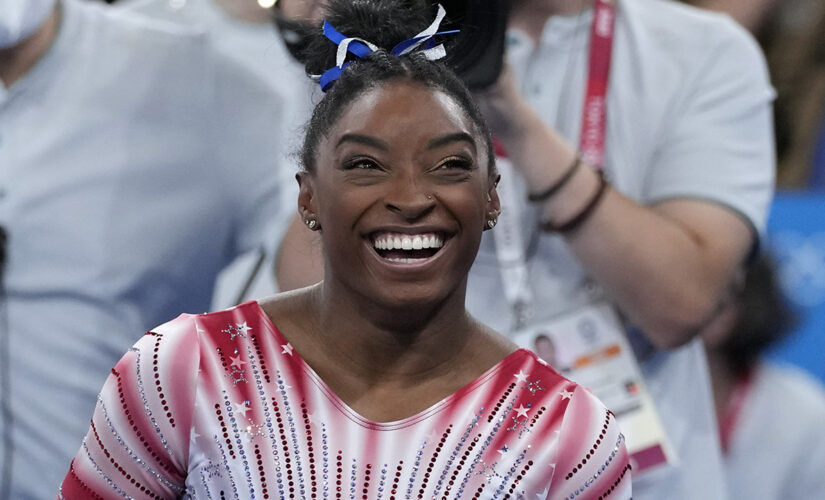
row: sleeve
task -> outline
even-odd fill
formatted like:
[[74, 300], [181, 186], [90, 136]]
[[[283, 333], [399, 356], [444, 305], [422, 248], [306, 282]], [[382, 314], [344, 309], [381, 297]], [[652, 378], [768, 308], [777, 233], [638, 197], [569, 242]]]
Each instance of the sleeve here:
[[810, 499], [819, 498], [825, 493], [825, 453], [825, 436], [818, 427], [816, 432], [809, 433], [810, 439], [801, 443], [797, 441], [801, 452], [797, 462], [796, 467], [792, 467], [793, 475], [787, 479], [781, 490], [786, 498]]
[[[825, 393], [820, 382], [809, 375], [794, 368], [784, 368], [786, 380], [782, 385], [776, 383], [772, 392], [776, 395], [775, 401], [784, 401], [784, 413], [797, 413], [794, 418], [784, 417], [773, 422], [773, 429], [762, 428], [758, 431], [782, 433], [788, 437], [781, 439], [785, 446], [792, 448], [791, 454], [793, 458], [792, 463], [785, 465], [784, 469], [790, 472], [785, 478], [780, 490], [785, 498], [804, 499], [822, 498], [825, 492], [825, 435], [822, 431], [822, 424], [825, 420]], [[747, 444], [752, 448], [757, 449], [759, 436], [752, 435], [755, 441]], [[791, 387], [782, 387], [791, 383]]]
[[192, 421], [196, 379], [199, 359], [194, 322], [182, 316], [143, 336], [112, 369], [99, 395], [89, 429], [61, 485], [58, 498], [70, 500], [123, 498], [146, 499], [171, 499], [184, 495], [188, 462], [190, 430]]
[[706, 37], [701, 50], [695, 51], [697, 60], [684, 75], [684, 83], [670, 110], [652, 163], [656, 167], [650, 171], [643, 198], [650, 203], [680, 197], [705, 199], [723, 205], [741, 215], [758, 233], [763, 231], [773, 190], [775, 171], [775, 159], [772, 108], [774, 93], [769, 81], [767, 67], [761, 51], [752, 38], [730, 20], [720, 19], [701, 35]]
[[615, 416], [589, 391], [581, 386], [576, 386], [570, 397], [570, 401], [560, 426], [558, 453], [551, 485], [546, 498], [550, 500], [557, 500], [574, 498], [578, 500], [631, 500], [631, 484], [629, 456], [625, 446], [624, 436], [620, 432]]

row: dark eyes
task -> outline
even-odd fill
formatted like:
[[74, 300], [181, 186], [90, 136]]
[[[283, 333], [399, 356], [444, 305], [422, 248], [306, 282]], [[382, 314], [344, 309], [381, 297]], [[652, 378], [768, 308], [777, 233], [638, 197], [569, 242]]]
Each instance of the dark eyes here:
[[437, 166], [436, 170], [456, 170], [466, 171], [471, 170], [475, 167], [472, 161], [466, 158], [454, 157], [446, 160]]
[[[457, 157], [452, 157], [446, 159], [431, 169], [432, 172], [465, 172], [473, 170], [475, 166], [474, 162], [469, 158]], [[369, 158], [357, 158], [344, 162], [344, 170], [356, 171], [377, 170], [381, 170], [384, 168], [377, 162]]]
[[374, 161], [367, 158], [356, 158], [345, 163], [344, 166], [345, 170], [363, 170], [380, 169], [379, 165]]

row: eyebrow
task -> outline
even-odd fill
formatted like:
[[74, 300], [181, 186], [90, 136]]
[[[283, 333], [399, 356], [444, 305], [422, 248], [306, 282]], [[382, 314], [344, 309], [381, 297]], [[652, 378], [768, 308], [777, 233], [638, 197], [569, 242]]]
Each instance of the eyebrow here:
[[456, 132], [435, 138], [430, 141], [428, 145], [428, 149], [433, 149], [455, 142], [467, 142], [475, 149], [476, 144], [474, 138], [469, 134], [465, 132]]
[[384, 141], [368, 135], [356, 134], [349, 133], [343, 135], [336, 144], [336, 148], [346, 142], [353, 142], [369, 146], [385, 151], [389, 151], [389, 145]]
[[[380, 139], [368, 135], [349, 133], [343, 135], [336, 144], [336, 148], [346, 142], [353, 142], [376, 148], [383, 151], [389, 151], [389, 144]], [[428, 149], [435, 149], [454, 142], [466, 142], [475, 148], [475, 140], [471, 135], [465, 132], [456, 132], [437, 137], [429, 141], [428, 145]]]

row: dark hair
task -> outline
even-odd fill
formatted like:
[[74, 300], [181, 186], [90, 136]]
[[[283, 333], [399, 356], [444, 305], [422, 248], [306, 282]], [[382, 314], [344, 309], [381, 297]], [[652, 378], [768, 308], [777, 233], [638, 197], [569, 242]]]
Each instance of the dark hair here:
[[[464, 111], [486, 143], [489, 175], [493, 178], [497, 175], [489, 129], [470, 92], [454, 72], [442, 62], [427, 60], [420, 52], [398, 57], [388, 53], [395, 45], [414, 36], [427, 27], [435, 17], [435, 11], [430, 3], [424, 0], [329, 0], [327, 7], [327, 21], [345, 36], [362, 38], [381, 48], [362, 60], [350, 54], [350, 63], [316, 106], [307, 127], [301, 153], [301, 161], [306, 172], [314, 172], [318, 144], [349, 104], [362, 94], [386, 82], [405, 79], [445, 93], [454, 99]], [[308, 75], [319, 75], [335, 65], [337, 46], [323, 35], [319, 28], [310, 41], [303, 57]]]
[[743, 287], [735, 301], [738, 307], [737, 319], [731, 332], [720, 348], [728, 364], [737, 375], [743, 375], [749, 371], [765, 350], [786, 337], [796, 325], [797, 318], [781, 289], [775, 273], [773, 259], [763, 253], [757, 257], [747, 270]]

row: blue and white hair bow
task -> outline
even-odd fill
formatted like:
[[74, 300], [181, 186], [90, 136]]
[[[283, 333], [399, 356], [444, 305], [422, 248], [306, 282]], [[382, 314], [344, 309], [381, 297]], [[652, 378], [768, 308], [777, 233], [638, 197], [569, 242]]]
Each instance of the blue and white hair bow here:
[[[336, 65], [324, 72], [319, 79], [319, 84], [325, 93], [338, 78], [343, 71], [350, 63], [345, 61], [348, 52], [353, 54], [362, 59], [381, 48], [368, 41], [357, 37], [347, 37], [340, 33], [328, 22], [324, 20], [323, 29], [324, 35], [330, 40], [338, 45], [336, 57]], [[445, 9], [439, 3], [436, 18], [427, 28], [413, 37], [398, 44], [389, 52], [393, 55], [402, 56], [418, 50], [429, 60], [436, 60], [442, 58], [447, 54], [443, 44], [436, 45], [433, 37], [441, 35], [456, 33], [460, 30], [437, 31], [446, 14]]]

